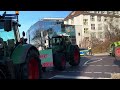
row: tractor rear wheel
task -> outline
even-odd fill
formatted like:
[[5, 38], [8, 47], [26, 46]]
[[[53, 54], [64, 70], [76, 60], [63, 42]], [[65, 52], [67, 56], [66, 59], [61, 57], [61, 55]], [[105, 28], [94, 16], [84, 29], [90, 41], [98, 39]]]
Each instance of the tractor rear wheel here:
[[21, 70], [20, 77], [22, 79], [40, 79], [42, 76], [42, 67], [41, 62], [39, 58], [39, 55], [36, 50], [32, 49], [31, 48], [27, 54], [26, 58], [25, 63], [20, 65], [20, 72]]
[[73, 66], [75, 66], [79, 65], [80, 61], [80, 59], [79, 48], [76, 46], [72, 45], [69, 52], [70, 58], [69, 64]]
[[66, 65], [66, 59], [64, 54], [62, 53], [57, 53], [53, 55], [53, 62], [54, 66], [56, 69], [61, 71], [65, 69]]

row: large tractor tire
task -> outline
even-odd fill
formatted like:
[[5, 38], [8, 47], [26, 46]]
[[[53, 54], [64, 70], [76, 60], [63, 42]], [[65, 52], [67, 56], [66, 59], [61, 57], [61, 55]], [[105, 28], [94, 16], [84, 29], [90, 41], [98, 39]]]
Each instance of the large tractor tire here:
[[115, 48], [115, 60], [120, 60], [120, 46], [119, 46]]
[[79, 48], [77, 46], [73, 45], [72, 45], [69, 52], [70, 58], [69, 64], [72, 66], [76, 66], [79, 65], [80, 61], [80, 59]]
[[30, 49], [27, 54], [26, 58], [25, 63], [21, 64], [20, 67], [20, 73], [21, 71], [20, 75], [20, 79], [40, 79], [42, 76], [42, 67], [41, 62], [39, 58], [39, 55], [36, 50], [32, 49]]
[[65, 54], [61, 53], [55, 53], [53, 56], [53, 62], [55, 69], [62, 71], [63, 70], [66, 68], [66, 61]]

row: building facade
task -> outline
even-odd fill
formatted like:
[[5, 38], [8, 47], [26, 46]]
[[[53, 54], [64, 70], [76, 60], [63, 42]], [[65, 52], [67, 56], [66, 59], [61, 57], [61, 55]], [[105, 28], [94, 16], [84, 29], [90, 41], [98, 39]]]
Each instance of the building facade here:
[[[40, 20], [31, 26], [27, 32], [26, 33], [26, 34], [28, 41], [26, 42], [34, 45], [38, 48], [41, 49], [45, 46], [46, 47], [48, 47], [48, 32], [52, 31], [53, 29], [58, 31], [55, 32], [59, 32], [61, 30], [60, 27], [61, 29], [60, 24], [64, 23], [63, 22], [64, 18], [43, 18], [45, 19]], [[58, 25], [57, 26], [57, 27], [54, 26]]]
[[108, 23], [106, 22], [110, 22], [111, 19], [114, 19], [114, 24], [118, 26], [119, 28], [120, 26], [120, 11], [74, 11], [70, 13], [64, 20], [64, 24], [69, 25], [75, 25], [76, 27], [76, 41], [77, 45], [81, 46], [82, 47], [86, 47], [90, 46], [90, 42], [93, 38], [97, 38], [102, 41], [106, 40], [105, 39], [105, 30], [104, 26]]

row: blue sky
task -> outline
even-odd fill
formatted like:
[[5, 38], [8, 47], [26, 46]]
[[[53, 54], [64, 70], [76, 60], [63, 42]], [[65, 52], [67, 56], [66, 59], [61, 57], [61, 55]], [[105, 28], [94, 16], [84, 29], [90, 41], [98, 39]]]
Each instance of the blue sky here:
[[[30, 27], [32, 25], [39, 20], [43, 18], [57, 17], [61, 18], [65, 18], [71, 11], [19, 11], [19, 22], [21, 25], [21, 27], [19, 27], [20, 33], [21, 35], [22, 31], [25, 31], [26, 32]], [[15, 14], [14, 13], [16, 12], [14, 11], [7, 11], [7, 13]], [[3, 14], [4, 11], [0, 11], [0, 15]]]

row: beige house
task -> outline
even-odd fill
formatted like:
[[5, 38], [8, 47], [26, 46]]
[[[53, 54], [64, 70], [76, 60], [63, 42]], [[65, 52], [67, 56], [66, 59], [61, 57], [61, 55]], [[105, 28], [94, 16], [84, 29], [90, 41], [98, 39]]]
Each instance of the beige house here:
[[105, 30], [104, 26], [108, 23], [105, 23], [110, 20], [112, 18], [114, 18], [114, 21], [115, 25], [120, 25], [120, 19], [119, 14], [120, 16], [120, 11], [72, 11], [64, 20], [64, 24], [72, 25], [76, 25], [76, 41], [77, 45], [80, 45], [82, 47], [86, 47], [90, 46], [90, 42], [93, 38], [97, 38], [102, 41], [106, 40], [105, 39]]

